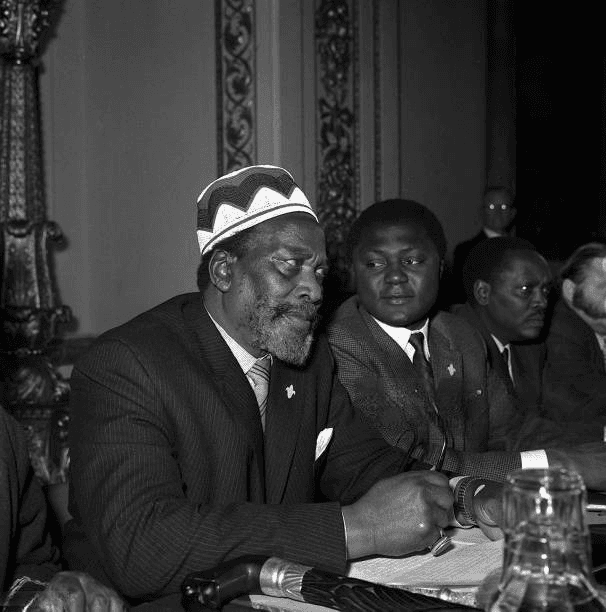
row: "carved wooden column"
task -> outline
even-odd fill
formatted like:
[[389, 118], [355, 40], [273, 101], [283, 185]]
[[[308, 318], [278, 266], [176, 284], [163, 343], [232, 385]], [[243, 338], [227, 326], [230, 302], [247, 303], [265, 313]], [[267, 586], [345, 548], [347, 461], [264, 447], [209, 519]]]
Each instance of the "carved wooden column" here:
[[[55, 0], [0, 0], [0, 281], [0, 356], [4, 406], [25, 424], [30, 432], [31, 454], [38, 476], [47, 481], [60, 479], [62, 448], [53, 448], [53, 442], [65, 440], [67, 419], [66, 408], [68, 385], [56, 371], [48, 356], [52, 346], [57, 340], [57, 325], [71, 320], [71, 310], [60, 303], [53, 272], [50, 243], [61, 240], [62, 234], [58, 226], [46, 218], [40, 123], [38, 80], [38, 61], [43, 35], [48, 33], [52, 16], [57, 14], [59, 1]], [[50, 432], [56, 426], [64, 429], [60, 432]]]

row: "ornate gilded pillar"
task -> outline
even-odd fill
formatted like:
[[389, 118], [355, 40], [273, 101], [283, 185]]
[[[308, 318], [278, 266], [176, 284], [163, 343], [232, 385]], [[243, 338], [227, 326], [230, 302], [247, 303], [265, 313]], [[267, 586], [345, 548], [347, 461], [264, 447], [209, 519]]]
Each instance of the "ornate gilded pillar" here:
[[71, 311], [67, 306], [61, 305], [53, 273], [50, 244], [61, 240], [62, 235], [58, 225], [46, 219], [38, 82], [38, 66], [42, 38], [49, 32], [52, 17], [58, 14], [59, 0], [0, 0], [0, 266], [1, 270], [0, 297], [1, 326], [0, 331], [0, 352], [3, 393], [2, 404], [26, 424], [30, 432], [31, 453], [38, 475], [47, 480], [56, 480], [60, 450], [49, 448], [53, 439], [49, 429], [58, 423], [66, 423], [65, 410], [69, 387], [55, 369], [49, 358], [49, 351], [57, 339], [57, 325], [71, 320]]

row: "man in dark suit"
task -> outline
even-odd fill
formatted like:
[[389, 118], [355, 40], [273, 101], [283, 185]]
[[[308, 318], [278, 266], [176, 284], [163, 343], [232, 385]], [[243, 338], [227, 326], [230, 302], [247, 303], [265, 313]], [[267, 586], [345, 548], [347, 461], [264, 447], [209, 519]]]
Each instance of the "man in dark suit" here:
[[484, 191], [480, 212], [482, 223], [482, 229], [471, 238], [456, 245], [453, 251], [453, 259], [450, 274], [450, 286], [448, 298], [451, 303], [464, 303], [466, 298], [462, 280], [462, 271], [464, 262], [472, 248], [477, 244], [489, 238], [512, 235], [514, 234], [514, 225], [517, 212], [514, 201], [514, 196], [511, 190], [504, 186], [487, 186]]
[[[476, 329], [462, 318], [447, 312], [435, 311], [446, 246], [443, 228], [431, 210], [414, 201], [396, 199], [377, 203], [364, 210], [353, 224], [347, 243], [356, 293], [338, 308], [327, 328], [330, 344], [336, 359], [338, 376], [349, 393], [355, 408], [365, 414], [391, 445], [408, 447], [411, 443], [410, 431], [416, 431], [417, 455], [433, 462], [445, 440], [447, 445], [444, 468], [498, 478], [519, 467], [573, 464], [583, 473], [589, 486], [598, 488], [606, 484], [606, 477], [592, 467], [592, 459], [603, 466], [606, 456], [601, 442], [590, 448], [561, 450], [557, 448], [536, 451], [534, 446], [515, 448], [515, 442], [492, 424], [494, 414], [508, 414], [513, 420], [517, 409], [502, 382], [489, 367], [486, 344]], [[423, 374], [429, 370], [414, 366], [419, 357], [431, 366], [431, 378]]]
[[606, 370], [605, 365], [606, 343], [606, 244], [602, 242], [592, 242], [579, 246], [563, 265], [559, 273], [559, 294], [548, 328], [546, 340], [547, 351], [546, 380], [546, 398], [545, 415], [554, 419], [602, 422], [606, 421]]
[[455, 312], [465, 318], [481, 333], [487, 347], [490, 366], [504, 383], [510, 396], [517, 407], [517, 418], [513, 419], [511, 414], [493, 411], [491, 418], [494, 427], [504, 432], [513, 427], [511, 437], [519, 446], [576, 444], [591, 440], [602, 441], [602, 430], [598, 427], [570, 422], [565, 424], [559, 419], [548, 419], [541, 416], [549, 402], [544, 393], [545, 355], [544, 330], [549, 304], [548, 300], [552, 285], [552, 274], [548, 263], [531, 242], [515, 237], [498, 237], [478, 244], [470, 253], [463, 268], [463, 279], [467, 297], [466, 303], [455, 308]]
[[30, 461], [25, 436], [21, 426], [0, 404], [0, 608], [6, 612], [22, 610], [26, 608], [51, 612], [119, 612], [124, 609], [123, 603], [115, 592], [83, 573], [62, 571], [59, 551], [53, 542], [47, 521], [47, 504], [41, 487], [34, 474]]
[[108, 578], [130, 601], [176, 599], [185, 575], [246, 555], [274, 556], [343, 573], [348, 559], [373, 554], [398, 555], [427, 548], [453, 518], [453, 496], [446, 476], [426, 469], [414, 470], [408, 453], [395, 451], [356, 417], [346, 393], [334, 374], [333, 358], [324, 337], [313, 338], [327, 265], [323, 233], [310, 203], [288, 172], [273, 166], [250, 166], [215, 180], [198, 199], [198, 238], [202, 257], [198, 279], [200, 293], [178, 296], [101, 336], [73, 368], [72, 389], [70, 514], [65, 551], [70, 564]]

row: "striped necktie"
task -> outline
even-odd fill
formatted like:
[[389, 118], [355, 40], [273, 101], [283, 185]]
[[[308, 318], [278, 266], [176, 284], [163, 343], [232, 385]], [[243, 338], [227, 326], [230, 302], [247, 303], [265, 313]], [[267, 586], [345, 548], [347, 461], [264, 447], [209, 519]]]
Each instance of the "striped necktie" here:
[[437, 407], [435, 401], [434, 379], [431, 365], [425, 354], [424, 347], [424, 336], [423, 332], [416, 332], [411, 334], [409, 341], [410, 345], [414, 348], [414, 353], [412, 363], [417, 370], [422, 380], [424, 389], [433, 408], [437, 413]]
[[268, 393], [271, 362], [270, 357], [266, 356], [256, 360], [252, 367], [248, 370], [247, 375], [253, 383], [253, 388], [258, 404], [263, 430], [265, 427], [265, 417], [267, 406], [267, 399]]

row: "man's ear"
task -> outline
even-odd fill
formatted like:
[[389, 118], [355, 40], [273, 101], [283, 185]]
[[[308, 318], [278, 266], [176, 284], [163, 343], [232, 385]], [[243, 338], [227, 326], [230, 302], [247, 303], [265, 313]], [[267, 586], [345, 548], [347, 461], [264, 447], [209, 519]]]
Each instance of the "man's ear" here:
[[229, 252], [218, 249], [213, 253], [209, 262], [209, 275], [211, 283], [220, 291], [224, 293], [230, 289], [232, 278], [232, 265], [234, 258]]
[[567, 304], [571, 305], [573, 300], [575, 288], [576, 286], [574, 282], [570, 279], [566, 279], [562, 280], [561, 293], [563, 297]]
[[480, 279], [476, 279], [474, 283], [473, 289], [474, 297], [478, 304], [485, 306], [488, 304], [491, 289], [490, 284], [485, 281]]

